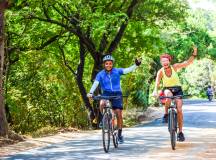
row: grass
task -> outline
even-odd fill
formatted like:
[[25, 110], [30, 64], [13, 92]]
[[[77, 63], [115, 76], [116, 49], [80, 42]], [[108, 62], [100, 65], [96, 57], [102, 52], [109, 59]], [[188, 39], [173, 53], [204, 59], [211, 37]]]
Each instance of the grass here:
[[44, 127], [39, 129], [38, 130], [31, 133], [30, 134], [33, 138], [42, 137], [56, 134], [57, 132], [58, 134], [58, 128], [56, 127], [46, 126], [48, 127]]

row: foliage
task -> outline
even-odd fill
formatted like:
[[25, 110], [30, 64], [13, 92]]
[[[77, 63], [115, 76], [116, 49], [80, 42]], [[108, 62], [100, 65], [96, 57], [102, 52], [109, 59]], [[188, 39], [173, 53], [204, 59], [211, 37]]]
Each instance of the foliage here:
[[[206, 54], [215, 55], [214, 49], [216, 42], [208, 33], [206, 28], [201, 25], [195, 25], [186, 21], [185, 16], [195, 18], [187, 13], [188, 6], [185, 0], [149, 0], [145, 1], [135, 0], [130, 0], [126, 1], [122, 0], [93, 1], [81, 0], [72, 1], [66, 0], [53, 1], [49, 0], [19, 0], [6, 13], [6, 31], [7, 35], [8, 69], [6, 85], [6, 101], [12, 116], [12, 127], [18, 132], [32, 132], [46, 126], [57, 127], [66, 126], [71, 126], [81, 128], [89, 127], [88, 114], [86, 110], [85, 92], [89, 91], [91, 86], [91, 79], [94, 79], [95, 73], [101, 69], [101, 56], [105, 53], [112, 53], [116, 60], [115, 67], [126, 68], [133, 64], [135, 57], [142, 57], [143, 63], [139, 69], [134, 72], [122, 77], [122, 84], [123, 94], [130, 94], [129, 102], [131, 106], [140, 106], [144, 109], [149, 105], [149, 90], [159, 66], [158, 56], [163, 52], [170, 52], [175, 58], [175, 62], [185, 60], [191, 53], [190, 49], [194, 42], [199, 48], [199, 58], [205, 57]], [[80, 70], [81, 62], [81, 56], [84, 56], [84, 66]], [[130, 8], [132, 3], [136, 3], [136, 5]], [[134, 12], [129, 12], [131, 8]], [[80, 82], [83, 88], [80, 88]], [[83, 68], [83, 72], [79, 71]], [[77, 78], [81, 75], [81, 79]]]
[[56, 127], [52, 127], [49, 126], [41, 128], [34, 132], [33, 132], [31, 136], [34, 138], [46, 136], [51, 135], [58, 133], [58, 129]]
[[[12, 116], [13, 127], [16, 131], [27, 132], [33, 131], [48, 124], [52, 126], [72, 126], [80, 128], [85, 128], [88, 123], [87, 119], [81, 117], [86, 117], [86, 113], [84, 107], [80, 106], [80, 98], [73, 91], [77, 90], [77, 88], [72, 81], [68, 80], [73, 78], [69, 75], [67, 70], [63, 66], [62, 62], [54, 61], [55, 55], [50, 54], [50, 57], [45, 58], [43, 54], [38, 54], [38, 52], [30, 52], [32, 53], [20, 56], [20, 61], [15, 64], [11, 69], [11, 74], [14, 76], [9, 78], [9, 82], [7, 88], [7, 94], [12, 96], [7, 96], [7, 104], [9, 105]], [[28, 60], [28, 63], [21, 63], [26, 60]], [[35, 58], [31, 58], [32, 55]]]
[[215, 78], [215, 73], [212, 71], [215, 71], [216, 67], [215, 63], [211, 60], [207, 59], [203, 59], [198, 61], [197, 62], [196, 60], [194, 64], [185, 69], [185, 71], [181, 74], [181, 78], [183, 81], [183, 90], [185, 90], [190, 94], [197, 97], [201, 96], [202, 97], [206, 97], [206, 90], [208, 85], [213, 85], [216, 79]]

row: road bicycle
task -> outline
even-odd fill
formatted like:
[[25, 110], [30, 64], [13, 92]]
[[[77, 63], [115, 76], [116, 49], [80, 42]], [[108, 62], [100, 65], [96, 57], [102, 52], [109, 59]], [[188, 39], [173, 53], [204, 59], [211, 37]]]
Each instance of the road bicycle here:
[[177, 108], [176, 104], [175, 99], [180, 98], [182, 98], [190, 95], [178, 95], [176, 96], [162, 96], [158, 97], [161, 99], [165, 99], [167, 98], [171, 99], [171, 104], [168, 109], [168, 130], [170, 134], [171, 146], [173, 150], [175, 150], [177, 137], [176, 134], [177, 136], [177, 130], [178, 126], [177, 119]]
[[105, 100], [105, 107], [103, 108], [102, 125], [102, 135], [103, 147], [105, 152], [108, 153], [109, 150], [111, 137], [112, 137], [114, 147], [117, 148], [118, 148], [118, 134], [117, 119], [117, 115], [113, 113], [112, 112], [112, 107], [111, 100], [116, 99], [118, 99], [122, 97], [120, 96], [93, 96], [92, 98], [95, 100]]

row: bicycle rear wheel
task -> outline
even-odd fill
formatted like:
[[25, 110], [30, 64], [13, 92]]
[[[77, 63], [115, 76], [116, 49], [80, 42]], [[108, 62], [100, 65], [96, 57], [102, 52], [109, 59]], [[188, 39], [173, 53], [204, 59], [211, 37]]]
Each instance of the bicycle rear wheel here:
[[168, 121], [169, 124], [168, 125], [170, 134], [171, 146], [173, 150], [175, 150], [176, 142], [176, 119], [174, 110], [172, 110], [169, 112]]
[[102, 128], [102, 132], [103, 146], [105, 152], [107, 153], [109, 151], [110, 141], [110, 131], [111, 133], [110, 127], [111, 129], [110, 122], [110, 117], [109, 113], [107, 113], [105, 112], [103, 116], [102, 123], [103, 124]]
[[115, 148], [118, 148], [118, 133], [117, 120], [116, 116], [114, 116], [114, 119], [112, 121], [112, 132], [113, 144]]

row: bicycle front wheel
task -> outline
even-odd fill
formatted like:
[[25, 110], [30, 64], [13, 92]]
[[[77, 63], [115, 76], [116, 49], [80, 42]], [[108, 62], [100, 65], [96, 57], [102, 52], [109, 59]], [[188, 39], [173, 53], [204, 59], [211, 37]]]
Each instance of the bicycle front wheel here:
[[175, 113], [172, 109], [169, 113], [168, 122], [169, 124], [168, 125], [170, 134], [171, 146], [173, 150], [175, 150], [176, 142], [176, 124], [175, 120], [176, 122]]
[[171, 141], [171, 146], [173, 150], [175, 150], [176, 142], [176, 133], [177, 132], [173, 131], [170, 133]]
[[102, 133], [103, 147], [105, 152], [107, 153], [109, 151], [110, 141], [110, 131], [111, 133], [110, 127], [111, 129], [110, 122], [110, 117], [109, 113], [107, 113], [105, 112], [103, 116], [102, 123], [103, 124], [102, 129]]

